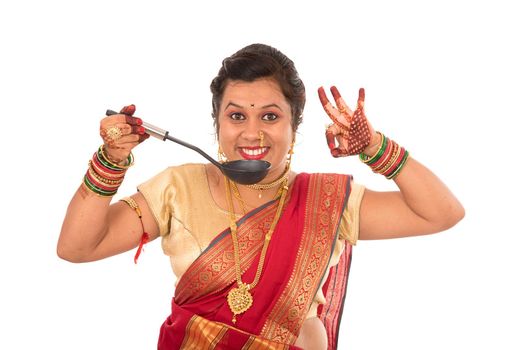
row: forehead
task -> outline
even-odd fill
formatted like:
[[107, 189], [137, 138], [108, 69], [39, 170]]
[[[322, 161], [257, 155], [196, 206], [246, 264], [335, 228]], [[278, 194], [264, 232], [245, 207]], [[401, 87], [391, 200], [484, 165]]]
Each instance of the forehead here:
[[224, 90], [222, 103], [223, 109], [230, 101], [246, 107], [255, 104], [256, 106], [260, 106], [272, 104], [276, 104], [283, 108], [290, 108], [284, 95], [278, 83], [274, 79], [264, 78], [250, 82], [234, 80], [228, 82]]

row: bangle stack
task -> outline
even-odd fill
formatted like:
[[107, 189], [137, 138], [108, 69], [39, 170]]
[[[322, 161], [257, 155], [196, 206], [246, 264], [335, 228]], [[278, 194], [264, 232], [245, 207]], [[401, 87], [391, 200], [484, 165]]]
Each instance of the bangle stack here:
[[94, 153], [93, 157], [89, 162], [89, 167], [84, 177], [84, 185], [91, 191], [100, 196], [110, 197], [116, 194], [124, 178], [126, 172], [129, 167], [133, 165], [134, 158], [131, 152], [127, 159], [125, 165], [118, 165], [111, 162], [105, 153], [102, 144], [99, 148], [98, 151]]
[[400, 147], [397, 143], [383, 135], [382, 133], [379, 133], [381, 137], [381, 145], [375, 154], [371, 157], [361, 153], [359, 157], [361, 161], [371, 167], [374, 172], [383, 175], [388, 179], [394, 179], [400, 172], [406, 163], [406, 162], [409, 157], [409, 152], [404, 147]]

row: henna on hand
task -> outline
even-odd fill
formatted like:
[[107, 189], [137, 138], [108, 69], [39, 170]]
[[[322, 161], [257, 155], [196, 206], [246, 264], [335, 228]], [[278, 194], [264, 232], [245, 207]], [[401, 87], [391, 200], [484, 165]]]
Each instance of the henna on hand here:
[[318, 90], [319, 97], [323, 107], [327, 114], [333, 122], [326, 130], [326, 139], [333, 157], [339, 157], [360, 154], [370, 144], [372, 137], [371, 129], [364, 112], [365, 91], [362, 87], [359, 91], [359, 96], [356, 110], [353, 112], [347, 105], [341, 96], [337, 88], [333, 85], [330, 90], [335, 100], [336, 108], [331, 104], [322, 86]]
[[126, 160], [133, 148], [138, 144], [150, 137], [146, 132], [141, 119], [133, 116], [136, 110], [136, 106], [132, 104], [122, 108], [118, 114], [109, 115], [101, 121], [100, 128], [100, 135], [104, 142], [104, 148], [108, 156], [115, 164]]

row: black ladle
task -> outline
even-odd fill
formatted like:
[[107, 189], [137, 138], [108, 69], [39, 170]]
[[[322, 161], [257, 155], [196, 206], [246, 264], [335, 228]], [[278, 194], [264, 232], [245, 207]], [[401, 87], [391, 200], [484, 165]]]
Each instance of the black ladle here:
[[[162, 129], [148, 123], [144, 122], [142, 124], [146, 133], [163, 141], [169, 140], [191, 149], [199, 153], [220, 169], [223, 174], [235, 182], [246, 185], [260, 182], [267, 174], [271, 166], [270, 162], [259, 160], [238, 160], [221, 163], [211, 157], [199, 148], [195, 146], [174, 137], [170, 136], [168, 131]], [[118, 113], [112, 110], [107, 110], [106, 113], [107, 116], [113, 115]]]

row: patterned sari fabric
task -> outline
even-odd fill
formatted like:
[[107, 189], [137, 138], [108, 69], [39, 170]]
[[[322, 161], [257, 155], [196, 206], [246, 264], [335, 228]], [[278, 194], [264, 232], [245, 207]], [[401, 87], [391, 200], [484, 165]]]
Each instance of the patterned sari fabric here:
[[[235, 266], [232, 241], [229, 228], [218, 235], [179, 280], [172, 303], [172, 313], [161, 327], [158, 349], [299, 349], [292, 345], [296, 340], [314, 297], [322, 282], [338, 235], [338, 226], [350, 192], [350, 177], [333, 174], [300, 174], [296, 178], [268, 248], [260, 281], [251, 292], [254, 300], [253, 305], [245, 313], [238, 315], [236, 324], [231, 323], [233, 316], [226, 299], [229, 290], [236, 287]], [[265, 235], [276, 212], [278, 201], [274, 200], [250, 212], [237, 222], [240, 260], [243, 281], [249, 283], [254, 279]], [[335, 349], [341, 308], [343, 302], [351, 252], [348, 246], [338, 265], [332, 268], [324, 288], [329, 305], [319, 308], [319, 316], [327, 326], [330, 349]]]

